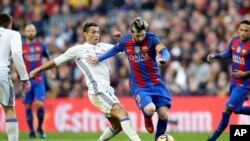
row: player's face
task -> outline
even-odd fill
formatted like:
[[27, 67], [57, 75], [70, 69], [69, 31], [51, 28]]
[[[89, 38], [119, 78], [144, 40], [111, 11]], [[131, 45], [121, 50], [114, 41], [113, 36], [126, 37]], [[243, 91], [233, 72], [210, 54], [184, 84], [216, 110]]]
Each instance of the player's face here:
[[241, 24], [239, 27], [238, 31], [239, 33], [240, 39], [241, 41], [245, 41], [250, 38], [250, 25], [245, 24]]
[[93, 26], [89, 28], [88, 32], [85, 32], [84, 34], [86, 38], [86, 42], [94, 45], [98, 43], [100, 35], [100, 31], [99, 27]]
[[145, 35], [146, 31], [144, 30], [137, 32], [132, 32], [132, 36], [133, 40], [138, 44], [141, 44], [145, 37]]
[[34, 26], [30, 25], [26, 27], [24, 33], [25, 37], [29, 40], [33, 40], [35, 38], [36, 34], [36, 30]]

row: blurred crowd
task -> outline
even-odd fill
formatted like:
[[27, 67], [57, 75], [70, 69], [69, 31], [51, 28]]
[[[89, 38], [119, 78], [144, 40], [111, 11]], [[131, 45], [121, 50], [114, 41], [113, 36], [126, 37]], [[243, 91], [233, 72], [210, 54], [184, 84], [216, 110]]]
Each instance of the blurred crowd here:
[[[76, 43], [84, 43], [84, 39], [82, 35], [82, 26], [85, 21], [95, 21], [100, 26], [101, 32], [101, 41], [113, 44], [117, 43], [112, 39], [111, 33], [117, 30], [122, 32], [123, 34], [127, 32], [130, 21], [137, 16], [143, 17], [150, 24], [149, 31], [154, 32], [166, 46], [171, 54], [171, 61], [166, 65], [159, 66], [164, 80], [172, 95], [178, 96], [185, 95], [207, 95], [226, 96], [229, 83], [230, 71], [230, 64], [231, 60], [217, 61], [210, 63], [206, 62], [206, 56], [210, 53], [221, 52], [227, 49], [229, 39], [237, 34], [236, 26], [243, 19], [250, 19], [250, 0], [111, 0], [107, 1], [103, 0], [2, 0], [0, 4], [0, 12], [8, 13], [13, 16], [14, 23], [13, 28], [23, 33], [25, 24], [33, 23], [36, 27], [38, 32], [37, 39], [46, 43], [48, 49], [53, 59]], [[53, 98], [60, 97], [68, 97], [72, 98], [83, 97], [87, 96], [87, 90], [84, 78], [80, 71], [73, 62], [61, 66], [56, 69], [56, 79], [51, 79], [47, 74], [47, 97]], [[116, 90], [117, 96], [131, 96], [128, 81], [129, 70], [127, 60], [125, 55], [122, 54], [110, 59], [111, 84]], [[20, 95], [20, 90], [16, 87], [16, 93]], [[18, 77], [13, 74], [14, 80]], [[15, 81], [14, 84], [18, 87]]]

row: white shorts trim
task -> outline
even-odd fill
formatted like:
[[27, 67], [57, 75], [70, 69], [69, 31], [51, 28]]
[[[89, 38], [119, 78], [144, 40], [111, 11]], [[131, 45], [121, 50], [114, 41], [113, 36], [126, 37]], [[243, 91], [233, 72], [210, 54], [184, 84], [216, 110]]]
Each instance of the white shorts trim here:
[[114, 92], [111, 92], [107, 90], [101, 91], [100, 90], [98, 94], [88, 94], [89, 99], [92, 104], [100, 110], [107, 116], [110, 117], [110, 112], [112, 108], [112, 106], [116, 103], [120, 103], [120, 102], [116, 96], [115, 96]]
[[4, 105], [5, 106], [14, 106], [15, 104], [15, 95], [13, 85], [11, 81], [1, 80], [0, 81], [0, 103]]

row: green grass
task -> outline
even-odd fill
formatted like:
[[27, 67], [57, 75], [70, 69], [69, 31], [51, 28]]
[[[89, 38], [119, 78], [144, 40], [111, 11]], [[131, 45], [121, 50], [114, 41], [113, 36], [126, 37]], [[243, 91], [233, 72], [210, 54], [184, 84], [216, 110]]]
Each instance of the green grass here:
[[[45, 139], [38, 139], [40, 138], [34, 139], [28, 139], [28, 134], [26, 133], [20, 133], [20, 141], [97, 141], [98, 137], [102, 134], [100, 133], [70, 133], [66, 132], [68, 133], [47, 133], [47, 138]], [[180, 133], [172, 132], [170, 133], [175, 139], [175, 141], [206, 141], [207, 137], [212, 133]], [[139, 133], [140, 138], [141, 136], [142, 141], [153, 141], [153, 134], [143, 133]], [[129, 140], [124, 133], [120, 133], [120, 134], [113, 138], [111, 141], [129, 141]], [[229, 141], [229, 134], [227, 133], [223, 133], [217, 141]], [[7, 137], [4, 133], [0, 133], [0, 141], [7, 141]]]

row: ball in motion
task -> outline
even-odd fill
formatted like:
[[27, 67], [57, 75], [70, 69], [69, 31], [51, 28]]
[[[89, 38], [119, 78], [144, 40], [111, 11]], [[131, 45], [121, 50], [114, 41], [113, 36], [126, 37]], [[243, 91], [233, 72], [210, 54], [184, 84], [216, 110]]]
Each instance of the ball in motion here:
[[166, 134], [159, 136], [157, 139], [157, 141], [174, 141], [174, 139], [171, 135], [167, 134]]

